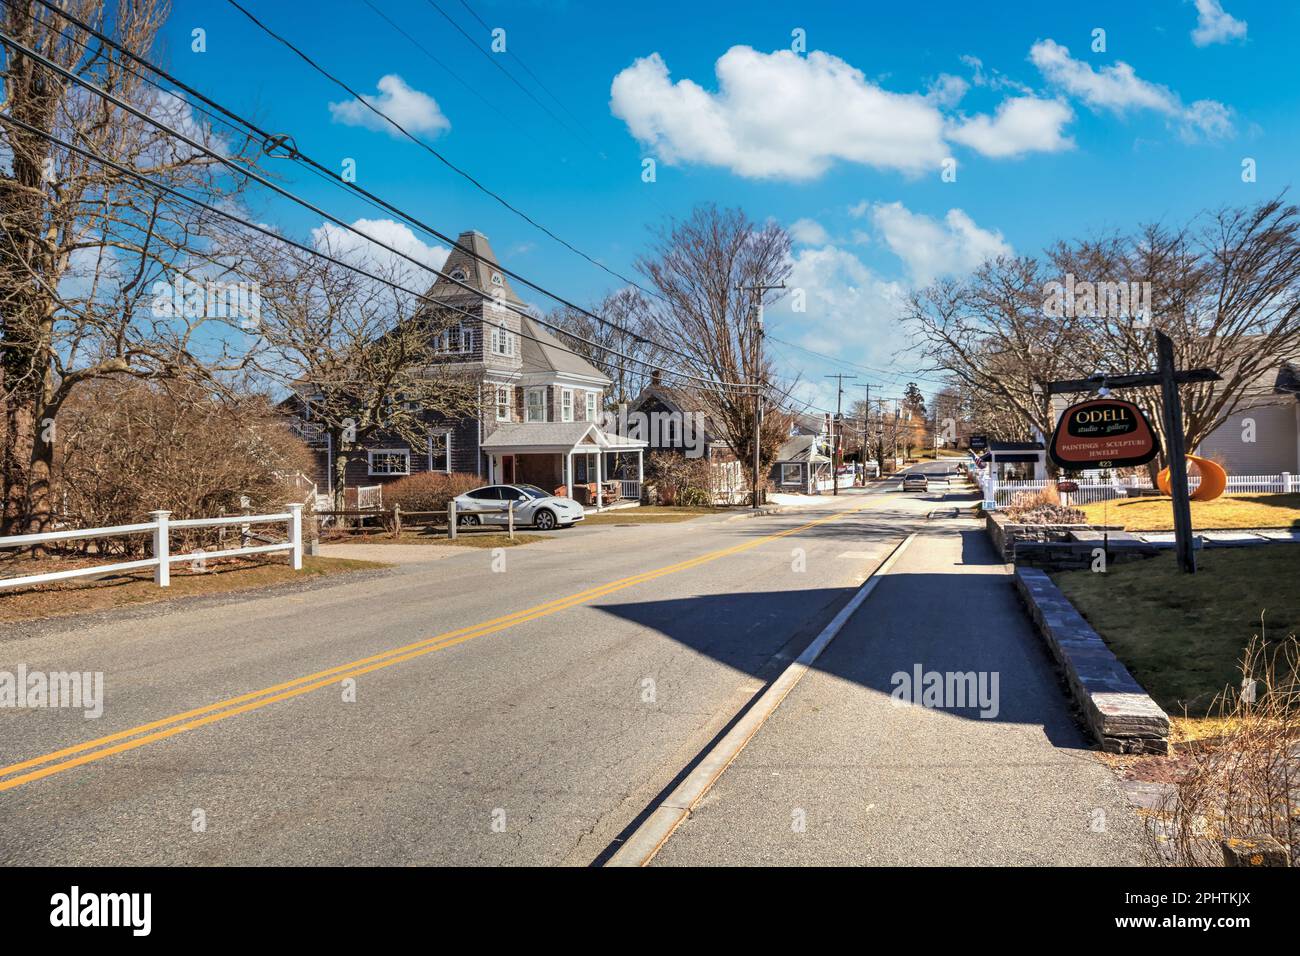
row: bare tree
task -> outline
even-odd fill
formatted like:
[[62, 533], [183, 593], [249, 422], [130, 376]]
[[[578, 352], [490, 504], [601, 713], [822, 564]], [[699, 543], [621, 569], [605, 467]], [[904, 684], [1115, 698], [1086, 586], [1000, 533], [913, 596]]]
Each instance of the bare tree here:
[[1045, 314], [1044, 299], [1048, 279], [1037, 259], [1000, 257], [987, 262], [966, 280], [946, 280], [912, 294], [904, 315], [920, 335], [919, 347], [934, 368], [947, 372], [955, 382], [981, 395], [995, 413], [996, 426], [990, 430], [999, 437], [1028, 428], [1046, 437], [1055, 425], [1048, 386], [1052, 380], [1078, 377], [1086, 366], [1083, 356], [1091, 354], [1091, 346], [1086, 345], [1090, 329], [1085, 321], [1072, 316], [1056, 317]]
[[651, 376], [651, 365], [664, 360], [661, 351], [652, 341], [647, 327], [648, 311], [645, 294], [633, 287], [625, 287], [607, 295], [590, 311], [609, 321], [603, 324], [578, 310], [567, 307], [556, 308], [547, 317], [548, 322], [573, 334], [558, 334], [562, 341], [610, 378], [611, 385], [606, 396], [609, 405], [614, 406], [630, 401], [646, 386]]
[[[3, 111], [14, 119], [0, 119], [0, 178], [0, 318], [3, 322], [0, 398], [4, 402], [3, 523], [7, 533], [46, 530], [53, 515], [50, 483], [60, 410], [81, 384], [111, 376], [155, 380], [197, 373], [214, 381], [222, 370], [239, 366], [239, 315], [210, 307], [209, 284], [231, 267], [221, 250], [223, 233], [203, 212], [108, 166], [51, 143], [51, 135], [207, 201], [230, 202], [240, 185], [219, 163], [6, 44], [3, 54]], [[236, 161], [253, 153], [247, 139], [220, 139], [194, 117], [183, 100], [145, 84], [125, 56], [78, 31], [29, 0], [9, 0], [0, 16], [9, 35], [62, 67]], [[137, 0], [111, 5], [113, 22], [105, 27], [106, 5], [96, 0], [69, 0], [65, 7], [142, 56], [151, 52], [167, 14], [166, 0]], [[203, 292], [181, 308], [159, 313], [160, 285], [174, 290], [195, 277]]]
[[[263, 345], [256, 362], [260, 371], [275, 383], [292, 391], [289, 403], [311, 431], [327, 437], [334, 452], [335, 507], [342, 509], [347, 481], [347, 465], [372, 437], [397, 438], [416, 448], [423, 447], [432, 425], [479, 412], [478, 382], [456, 365], [443, 362], [436, 343], [442, 333], [458, 326], [460, 314], [423, 306], [421, 297], [405, 292], [413, 278], [402, 267], [363, 260], [351, 263], [369, 275], [292, 247], [260, 247], [253, 270], [262, 291], [262, 315], [258, 333]], [[326, 249], [336, 260], [343, 253]]]
[[[739, 209], [722, 209], [711, 204], [697, 206], [687, 218], [670, 220], [658, 230], [652, 250], [637, 265], [663, 298], [648, 302], [650, 326], [678, 352], [668, 360], [683, 371], [718, 384], [691, 383], [708, 412], [722, 425], [732, 451], [740, 461], [751, 462], [756, 437], [753, 426], [753, 391], [739, 386], [745, 383], [762, 383], [765, 388], [776, 388], [774, 365], [762, 350], [755, 314], [761, 300], [753, 287], [779, 284], [790, 274], [790, 237], [777, 223], [755, 224]], [[764, 420], [758, 440], [760, 459], [760, 482], [769, 469], [777, 448], [788, 436], [788, 419], [770, 414]]]
[[[1190, 450], [1248, 401], [1259, 401], [1258, 388], [1285, 361], [1300, 355], [1300, 210], [1277, 197], [1252, 207], [1221, 209], [1201, 216], [1182, 229], [1146, 224], [1134, 236], [1058, 244], [1050, 253], [1056, 268], [1096, 287], [1149, 282], [1150, 316], [1130, 308], [1118, 309], [1098, 295], [1090, 310], [1091, 371], [1102, 374], [1154, 370], [1158, 364], [1155, 329], [1163, 330], [1174, 341], [1176, 362], [1182, 368], [1210, 368], [1221, 373], [1223, 381], [1182, 386], [1183, 425]], [[1159, 389], [1136, 389], [1131, 396], [1145, 411], [1167, 449]]]

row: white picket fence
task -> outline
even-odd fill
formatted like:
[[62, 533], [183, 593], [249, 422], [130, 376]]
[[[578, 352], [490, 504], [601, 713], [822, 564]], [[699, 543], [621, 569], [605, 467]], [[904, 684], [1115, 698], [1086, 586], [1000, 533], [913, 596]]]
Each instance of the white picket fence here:
[[[1076, 479], [1077, 490], [1067, 494], [1071, 505], [1082, 505], [1128, 497], [1131, 491], [1152, 488], [1149, 477], [1142, 475], [1108, 480], [1092, 479]], [[1300, 492], [1300, 474], [1283, 473], [1277, 475], [1229, 476], [1225, 494], [1275, 494]], [[976, 474], [985, 500], [994, 500], [1001, 507], [1008, 505], [1017, 494], [1039, 492], [1057, 485], [1057, 479], [1047, 479], [998, 483], [991, 489], [992, 482], [987, 476]], [[1196, 490], [1201, 482], [1199, 476], [1188, 476], [1189, 492]]]
[[[153, 521], [137, 524], [0, 537], [0, 548], [21, 548], [64, 541], [119, 537], [130, 534], [150, 534], [152, 538], [151, 557], [104, 565], [0, 579], [0, 589], [27, 586], [80, 577], [96, 576], [153, 567], [155, 584], [163, 588], [170, 585], [170, 564], [256, 554], [289, 552], [293, 570], [301, 570], [303, 553], [302, 522], [302, 503], [290, 503], [284, 513], [194, 519], [170, 520], [171, 511], [150, 511]], [[274, 523], [286, 522], [288, 539], [279, 543], [191, 553], [171, 554], [169, 533], [174, 529], [192, 529]]]

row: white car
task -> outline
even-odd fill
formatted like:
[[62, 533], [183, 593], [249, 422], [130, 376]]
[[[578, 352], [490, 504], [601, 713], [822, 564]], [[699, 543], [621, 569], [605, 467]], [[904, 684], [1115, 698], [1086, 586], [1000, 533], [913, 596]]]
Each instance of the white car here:
[[532, 484], [489, 485], [455, 497], [458, 526], [507, 525], [509, 503], [514, 502], [514, 518], [516, 525], [531, 525], [541, 530], [551, 530], [557, 527], [571, 526], [585, 517], [584, 507], [570, 498], [555, 496]]

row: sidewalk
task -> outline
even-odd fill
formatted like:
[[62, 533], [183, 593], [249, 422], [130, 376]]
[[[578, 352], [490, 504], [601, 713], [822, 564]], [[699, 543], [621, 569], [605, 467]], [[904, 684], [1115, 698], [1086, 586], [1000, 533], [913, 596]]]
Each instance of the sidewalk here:
[[[870, 597], [654, 859], [656, 865], [718, 864], [853, 865], [1119, 865], [1140, 863], [1142, 829], [1108, 768], [1099, 761], [1071, 717], [1057, 678], [982, 530], [970, 519], [929, 527], [915, 540]], [[918, 664], [924, 671], [997, 673], [997, 715], [981, 719], [978, 706], [946, 710], [899, 705], [891, 699], [896, 671], [911, 674]]]

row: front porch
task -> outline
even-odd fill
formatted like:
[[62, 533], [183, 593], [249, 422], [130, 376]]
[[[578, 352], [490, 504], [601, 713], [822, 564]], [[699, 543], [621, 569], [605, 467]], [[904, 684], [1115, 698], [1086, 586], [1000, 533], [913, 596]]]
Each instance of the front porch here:
[[585, 506], [601, 509], [620, 503], [639, 502], [644, 475], [644, 452], [647, 442], [605, 432], [592, 423], [516, 423], [500, 425], [481, 445], [487, 459], [489, 480], [496, 484], [526, 483], [572, 498]]

